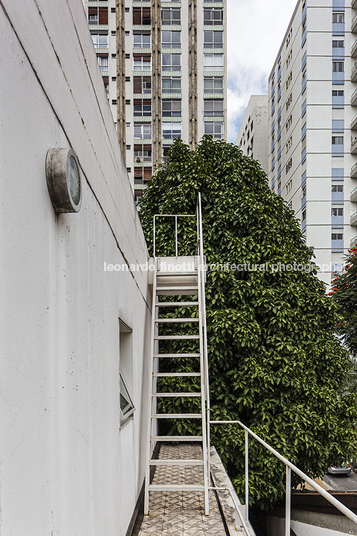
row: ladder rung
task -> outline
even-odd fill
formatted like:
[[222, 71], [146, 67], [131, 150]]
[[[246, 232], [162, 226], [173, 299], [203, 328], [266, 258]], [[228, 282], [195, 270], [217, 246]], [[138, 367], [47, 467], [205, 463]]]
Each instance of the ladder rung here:
[[157, 307], [182, 307], [193, 306], [197, 306], [199, 305], [198, 301], [193, 301], [191, 302], [159, 302], [154, 305]]
[[156, 485], [150, 484], [148, 487], [150, 492], [151, 491], [204, 491], [205, 487], [204, 486], [194, 485]]
[[198, 357], [201, 355], [198, 353], [191, 353], [183, 354], [185, 353], [170, 354], [166, 354], [162, 353], [164, 354], [154, 354], [153, 357], [156, 358], [183, 358]]
[[204, 463], [203, 460], [196, 460], [180, 459], [182, 460], [176, 459], [152, 459], [154, 460], [150, 460], [149, 464], [153, 466], [161, 465], [176, 466], [189, 466], [187, 465], [193, 466], [200, 465], [201, 467]]
[[201, 373], [153, 373], [153, 376], [156, 377], [200, 377], [201, 375]]
[[171, 335], [169, 336], [156, 336], [155, 335], [154, 340], [197, 340], [201, 337], [198, 335]]
[[190, 418], [199, 419], [203, 418], [201, 413], [197, 414], [196, 413], [182, 414], [175, 414], [171, 413], [173, 414], [152, 414], [151, 416], [152, 418], [167, 419]]
[[190, 393], [188, 392], [184, 392], [186, 393], [155, 393], [154, 392], [153, 397], [167, 398], [174, 397], [172, 398], [181, 397], [201, 397], [201, 393], [194, 392]]
[[155, 322], [158, 323], [183, 323], [187, 322], [188, 323], [195, 322], [199, 322], [199, 318], [171, 318], [173, 319], [167, 318], [169, 319], [156, 319]]
[[168, 442], [199, 442], [203, 441], [203, 437], [201, 436], [151, 436], [151, 441]]

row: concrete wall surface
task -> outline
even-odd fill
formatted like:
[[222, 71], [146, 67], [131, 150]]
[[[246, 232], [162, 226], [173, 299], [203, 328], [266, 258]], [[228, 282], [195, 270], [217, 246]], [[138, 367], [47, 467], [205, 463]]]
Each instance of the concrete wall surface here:
[[[150, 316], [147, 275], [144, 270], [103, 271], [104, 262], [124, 266], [147, 263], [148, 254], [94, 50], [81, 0], [27, 0], [23, 2], [0, 0], [0, 29], [2, 40], [0, 91], [0, 180], [1, 184], [0, 235], [1, 266], [0, 271], [0, 386], [1, 536], [114, 536], [125, 535], [143, 482], [144, 470], [144, 448], [148, 338]], [[83, 182], [83, 204], [78, 214], [56, 214], [46, 186], [45, 167], [46, 152], [53, 147], [71, 147], [78, 156]], [[136, 410], [133, 417], [120, 430], [119, 371], [123, 373]], [[132, 333], [120, 333], [119, 318], [132, 329]]]
[[[292, 534], [299, 536], [342, 536], [346, 534], [357, 534], [357, 529], [355, 524], [346, 517], [342, 515], [331, 515], [324, 513], [296, 510], [292, 510], [291, 517], [291, 526]], [[267, 516], [267, 536], [285, 536], [285, 520], [281, 511], [281, 516], [271, 515]]]

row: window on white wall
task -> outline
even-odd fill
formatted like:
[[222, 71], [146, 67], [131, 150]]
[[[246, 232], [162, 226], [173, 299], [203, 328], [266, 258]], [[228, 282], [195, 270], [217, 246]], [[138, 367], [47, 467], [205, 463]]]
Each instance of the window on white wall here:
[[204, 54], [204, 70], [207, 71], [222, 71], [223, 69], [224, 63], [224, 59], [223, 54]]
[[133, 386], [133, 371], [132, 330], [126, 323], [119, 319], [119, 378], [120, 408], [120, 428], [133, 416], [135, 409], [132, 397], [130, 393]]

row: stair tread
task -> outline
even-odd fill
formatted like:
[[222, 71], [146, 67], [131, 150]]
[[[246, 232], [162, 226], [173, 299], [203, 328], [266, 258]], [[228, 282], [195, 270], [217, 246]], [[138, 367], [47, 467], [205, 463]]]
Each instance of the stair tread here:
[[198, 286], [196, 285], [182, 285], [176, 284], [178, 285], [172, 285], [168, 286], [164, 285], [160, 286], [161, 285], [156, 286], [157, 290], [198, 290]]
[[202, 465], [204, 464], [203, 460], [187, 459], [154, 459], [149, 462], [152, 466], [159, 465]]
[[203, 437], [201, 436], [151, 436], [150, 440], [155, 440], [160, 442], [188, 442], [192, 441], [196, 442], [203, 441]]
[[182, 418], [197, 418], [201, 419], [203, 414], [199, 413], [177, 414], [171, 413], [173, 414], [151, 414], [152, 418], [165, 418], [169, 419], [171, 418], [175, 419]]
[[179, 307], [194, 306], [198, 306], [200, 302], [196, 301], [191, 301], [193, 302], [158, 302], [154, 305], [157, 307]]
[[153, 373], [153, 376], [156, 377], [200, 377], [201, 375], [201, 373]]
[[156, 319], [155, 322], [158, 323], [176, 323], [195, 322], [199, 322], [199, 318], [171, 318], [167, 319]]
[[168, 485], [170, 484], [164, 485], [151, 484], [147, 487], [152, 491], [166, 491], [164, 490], [173, 491], [204, 491], [205, 489], [204, 485]]
[[201, 337], [198, 335], [169, 335], [161, 336], [159, 335], [154, 337], [154, 340], [197, 340]]
[[181, 358], [190, 357], [198, 357], [201, 355], [198, 353], [191, 353], [183, 354], [185, 353], [168, 354], [162, 353], [164, 354], [154, 354], [153, 357], [156, 358], [170, 358], [183, 357]]
[[167, 398], [174, 397], [172, 398], [179, 397], [200, 397], [201, 395], [201, 393], [197, 392], [184, 392], [180, 393], [153, 393], [153, 397], [158, 397]]

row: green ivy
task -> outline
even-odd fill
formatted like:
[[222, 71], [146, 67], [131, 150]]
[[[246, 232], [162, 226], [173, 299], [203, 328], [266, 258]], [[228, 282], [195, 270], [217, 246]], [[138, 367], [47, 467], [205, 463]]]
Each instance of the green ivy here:
[[[349, 356], [334, 334], [339, 320], [334, 302], [325, 295], [325, 287], [313, 271], [208, 271], [206, 289], [211, 411], [212, 420], [240, 420], [311, 477], [322, 476], [330, 464], [356, 453], [356, 400], [352, 393], [342, 396], [341, 385], [349, 366]], [[179, 140], [174, 143], [164, 163], [157, 171], [144, 192], [140, 208], [140, 215], [148, 246], [152, 254], [153, 214], [194, 214], [198, 193], [202, 194], [204, 246], [208, 264], [311, 264], [311, 252], [304, 242], [299, 225], [292, 212], [280, 197], [270, 191], [267, 179], [258, 162], [243, 156], [237, 146], [205, 137], [194, 152]], [[283, 497], [285, 488], [285, 466], [250, 439], [250, 503], [263, 509], [270, 508]], [[244, 432], [235, 425], [211, 425], [211, 439], [224, 463], [240, 497], [244, 499]], [[157, 256], [174, 255], [173, 219], [164, 219], [157, 224], [156, 251]], [[179, 221], [179, 255], [192, 255], [196, 245], [196, 229], [194, 220]], [[199, 399], [178, 399], [161, 399], [158, 407], [172, 413], [199, 411]], [[196, 379], [168, 378], [159, 385], [162, 391], [179, 392], [200, 390]], [[168, 434], [199, 433], [198, 425], [193, 420], [179, 421], [165, 421]], [[194, 360], [177, 361], [172, 359], [165, 362], [163, 370], [197, 371], [198, 363]], [[165, 324], [165, 334], [194, 333], [198, 326]], [[193, 352], [197, 348], [194, 341], [174, 342], [170, 346], [171, 351]], [[193, 315], [189, 307], [169, 313], [185, 317]]]

